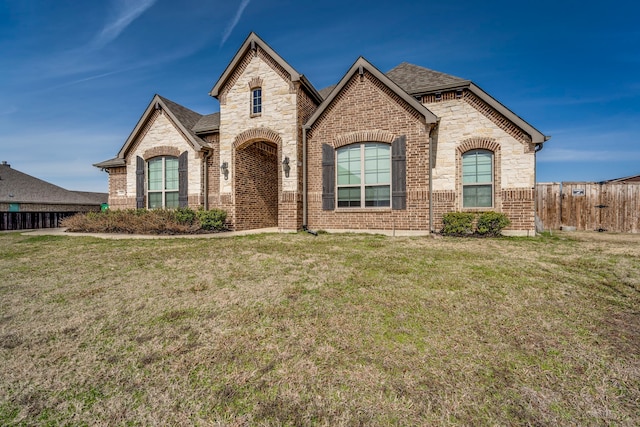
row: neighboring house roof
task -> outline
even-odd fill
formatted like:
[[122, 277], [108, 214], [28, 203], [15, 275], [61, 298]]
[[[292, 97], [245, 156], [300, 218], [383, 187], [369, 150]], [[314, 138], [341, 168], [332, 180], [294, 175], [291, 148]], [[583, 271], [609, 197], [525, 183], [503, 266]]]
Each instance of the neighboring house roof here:
[[70, 191], [14, 169], [9, 165], [4, 163], [0, 165], [0, 203], [18, 203], [41, 204], [76, 205], [99, 205], [106, 202], [108, 197], [108, 193], [94, 193]]
[[108, 201], [108, 193], [93, 192], [77, 191], [73, 191], [72, 189], [72, 192], [80, 195], [88, 199], [93, 201], [98, 204], [107, 203]]
[[414, 95], [445, 88], [458, 87], [468, 85], [471, 81], [454, 76], [405, 62], [403, 62], [385, 74], [408, 93]]
[[322, 102], [322, 98], [318, 92], [302, 73], [300, 74], [255, 33], [251, 32], [239, 49], [218, 80], [210, 91], [210, 95], [217, 98], [221, 89], [233, 74], [233, 72], [249, 50], [253, 50], [258, 46], [262, 49], [280, 66], [290, 75], [293, 82], [299, 81], [313, 99], [318, 103]]
[[459, 89], [467, 89], [523, 130], [525, 132], [530, 135], [533, 143], [537, 144], [541, 144], [548, 140], [550, 137], [543, 134], [527, 122], [472, 82], [461, 78], [404, 62], [400, 64], [388, 72], [387, 76], [401, 87], [408, 93], [413, 96], [418, 96], [446, 90]]
[[636, 175], [635, 175], [619, 178], [604, 181], [602, 182], [609, 183], [640, 183], [640, 174]]
[[195, 149], [198, 151], [206, 147], [211, 147], [209, 143], [199, 136], [202, 133], [209, 130], [213, 131], [219, 129], [219, 113], [204, 116], [157, 94], [153, 98], [134, 129], [129, 136], [115, 158], [94, 164], [94, 166], [102, 169], [125, 166], [125, 158], [128, 151], [131, 146], [135, 141], [156, 108], [165, 111]]
[[425, 117], [426, 123], [436, 123], [437, 117], [421, 103], [413, 97], [408, 94], [404, 90], [388, 77], [380, 71], [363, 57], [359, 57], [357, 61], [353, 64], [337, 85], [333, 88], [322, 103], [307, 122], [305, 126], [309, 127], [313, 125], [349, 81], [354, 74], [363, 72], [365, 70], [369, 72], [376, 78]]

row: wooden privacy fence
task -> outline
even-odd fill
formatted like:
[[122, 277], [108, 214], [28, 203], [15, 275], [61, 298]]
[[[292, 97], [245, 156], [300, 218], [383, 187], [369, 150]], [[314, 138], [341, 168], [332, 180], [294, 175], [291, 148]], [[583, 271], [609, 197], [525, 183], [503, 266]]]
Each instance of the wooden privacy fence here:
[[636, 233], [640, 232], [640, 183], [606, 183], [584, 182], [563, 182], [561, 183], [540, 183], [536, 185], [536, 210], [545, 230], [556, 229], [563, 227], [574, 227], [578, 230], [621, 232]]

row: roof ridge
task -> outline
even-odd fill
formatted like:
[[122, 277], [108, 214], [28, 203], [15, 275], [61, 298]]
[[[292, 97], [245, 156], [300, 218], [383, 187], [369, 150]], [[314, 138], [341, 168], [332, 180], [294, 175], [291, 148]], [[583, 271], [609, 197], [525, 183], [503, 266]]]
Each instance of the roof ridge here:
[[203, 114], [197, 112], [189, 108], [167, 98], [159, 94], [155, 94], [166, 104], [171, 104], [168, 106], [173, 107], [177, 107], [181, 109], [185, 110], [191, 113], [196, 114], [200, 116], [203, 116]]
[[447, 86], [464, 85], [468, 85], [470, 81], [453, 75], [438, 71], [404, 61], [384, 74], [410, 94], [417, 94], [441, 88]]

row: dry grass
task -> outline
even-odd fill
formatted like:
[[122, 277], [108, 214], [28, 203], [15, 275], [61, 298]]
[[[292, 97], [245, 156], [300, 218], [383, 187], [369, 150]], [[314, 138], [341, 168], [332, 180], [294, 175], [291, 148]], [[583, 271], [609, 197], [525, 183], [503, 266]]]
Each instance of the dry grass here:
[[0, 425], [364, 425], [636, 425], [640, 423], [640, 235], [564, 234], [530, 239], [391, 238], [361, 235], [259, 235], [220, 239], [108, 240], [79, 237], [30, 237], [12, 233], [0, 237]]

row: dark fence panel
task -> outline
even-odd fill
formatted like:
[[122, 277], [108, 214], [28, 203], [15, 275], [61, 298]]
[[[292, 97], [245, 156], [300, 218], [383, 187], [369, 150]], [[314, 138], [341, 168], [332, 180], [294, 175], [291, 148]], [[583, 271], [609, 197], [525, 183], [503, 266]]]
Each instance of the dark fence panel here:
[[75, 212], [0, 212], [0, 230], [4, 231], [11, 230], [37, 229], [44, 228], [55, 228], [60, 226], [60, 221], [64, 218], [75, 214]]

